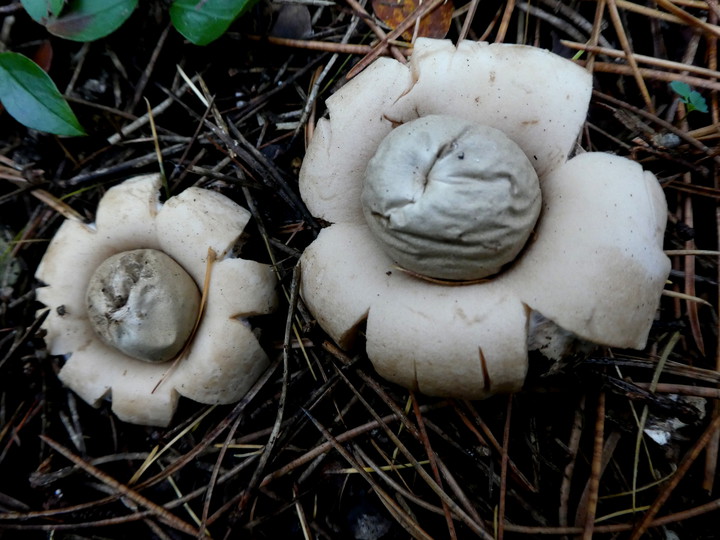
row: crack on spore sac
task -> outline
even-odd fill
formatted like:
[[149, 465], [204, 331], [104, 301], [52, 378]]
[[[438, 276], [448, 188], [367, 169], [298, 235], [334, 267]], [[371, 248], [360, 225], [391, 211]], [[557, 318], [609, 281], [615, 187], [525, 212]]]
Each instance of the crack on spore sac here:
[[133, 290], [141, 280], [152, 277], [152, 270], [147, 267], [147, 259], [142, 253], [129, 253], [122, 257], [117, 267], [110, 278], [109, 283], [101, 289], [108, 307], [107, 317], [109, 321], [115, 321], [119, 318], [118, 313], [126, 307], [130, 296]]
[[[440, 146], [436, 152], [429, 168], [422, 177], [422, 194], [424, 195], [428, 188], [433, 171], [437, 164], [449, 156], [457, 152], [459, 145], [459, 141], [468, 130], [464, 130], [461, 134], [454, 138], [450, 141]], [[462, 151], [457, 155], [460, 160], [464, 160], [464, 151]]]
[[[447, 143], [442, 145], [438, 150], [435, 157], [435, 161], [438, 161], [454, 153], [458, 149], [459, 145], [459, 141], [465, 137], [469, 130], [465, 129], [457, 136]], [[464, 151], [460, 153], [463, 155], [463, 157], [459, 159], [464, 159]]]

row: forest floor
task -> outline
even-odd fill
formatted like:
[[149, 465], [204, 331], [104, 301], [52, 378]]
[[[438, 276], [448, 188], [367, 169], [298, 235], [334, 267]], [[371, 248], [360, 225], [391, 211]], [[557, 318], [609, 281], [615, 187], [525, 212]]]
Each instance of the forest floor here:
[[[455, 3], [446, 38], [521, 43], [549, 49], [593, 70], [594, 92], [579, 146], [629, 157], [657, 176], [669, 203], [665, 245], [673, 268], [645, 351], [598, 348], [547, 374], [533, 368], [523, 391], [478, 401], [431, 398], [386, 382], [375, 373], [360, 341], [349, 351], [340, 350], [304, 310], [282, 295], [277, 313], [256, 321], [273, 364], [246, 398], [236, 405], [206, 406], [182, 399], [169, 428], [142, 427], [117, 420], [106, 401], [94, 409], [61, 384], [57, 375], [66, 358], [49, 355], [44, 342], [35, 272], [55, 231], [72, 211], [90, 224], [102, 194], [129, 176], [158, 171], [157, 147], [172, 196], [193, 185], [217, 190], [254, 212], [244, 254], [275, 265], [284, 291], [291, 292], [297, 259], [316, 234], [298, 195], [298, 174], [312, 125], [325, 114], [325, 99], [345, 83], [347, 72], [380, 42], [369, 26], [373, 7], [344, 1], [259, 2], [218, 40], [205, 47], [190, 45], [171, 27], [164, 2], [146, 2], [111, 36], [85, 45], [56, 38], [30, 19], [17, 2], [0, 9], [3, 47], [31, 56], [51, 53], [48, 71], [90, 136], [62, 138], [27, 129], [4, 113], [0, 116], [0, 490], [0, 537], [7, 538], [264, 538], [515, 538], [560, 537], [717, 539], [720, 366], [718, 351], [718, 264], [720, 129], [718, 50], [720, 8], [715, 0], [666, 0], [645, 3], [622, 0], [542, 1], [496, 0]], [[683, 81], [705, 98], [709, 111], [692, 111], [668, 83]], [[193, 92], [181, 71], [211, 100], [202, 100]], [[287, 319], [300, 321], [287, 338]], [[409, 54], [412, 39], [396, 43]], [[577, 53], [595, 43], [594, 55]]]

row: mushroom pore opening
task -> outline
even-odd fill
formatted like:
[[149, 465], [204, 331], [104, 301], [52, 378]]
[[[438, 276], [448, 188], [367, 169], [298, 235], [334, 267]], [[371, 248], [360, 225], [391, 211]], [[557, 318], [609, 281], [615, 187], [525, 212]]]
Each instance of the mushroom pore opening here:
[[162, 251], [151, 249], [138, 249], [119, 253], [110, 257], [100, 264], [91, 277], [86, 294], [87, 315], [92, 328], [106, 344], [133, 358], [150, 362], [163, 362], [171, 359], [179, 353], [192, 333], [199, 311], [201, 295], [195, 282], [177, 262]]
[[499, 130], [448, 115], [432, 115], [416, 119], [397, 127], [386, 136], [367, 165], [362, 194], [363, 211], [369, 227], [387, 254], [400, 266], [415, 273], [437, 279], [462, 281], [480, 279], [496, 273], [505, 265], [513, 261], [528, 240], [540, 213], [541, 195], [537, 174], [523, 150]]

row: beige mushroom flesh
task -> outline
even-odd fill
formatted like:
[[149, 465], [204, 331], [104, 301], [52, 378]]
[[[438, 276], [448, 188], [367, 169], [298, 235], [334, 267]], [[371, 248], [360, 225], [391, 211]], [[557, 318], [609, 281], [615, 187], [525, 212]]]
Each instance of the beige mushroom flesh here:
[[603, 153], [579, 153], [570, 160], [588, 108], [592, 83], [590, 74], [572, 62], [544, 50], [526, 46], [418, 39], [408, 65], [388, 58], [379, 59], [327, 100], [329, 117], [319, 121], [300, 173], [300, 192], [312, 214], [331, 223], [303, 253], [301, 295], [321, 327], [342, 347], [351, 347], [362, 330], [366, 352], [379, 373], [390, 381], [433, 395], [478, 398], [522, 388], [528, 369], [528, 349], [538, 349], [551, 358], [561, 356], [569, 339], [579, 338], [599, 345], [644, 348], [670, 267], [662, 248], [667, 212], [664, 194], [655, 177], [630, 160]]

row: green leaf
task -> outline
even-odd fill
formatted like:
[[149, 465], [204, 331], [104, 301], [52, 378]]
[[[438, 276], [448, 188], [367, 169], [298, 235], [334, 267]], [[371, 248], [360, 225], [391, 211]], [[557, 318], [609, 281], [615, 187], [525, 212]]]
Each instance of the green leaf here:
[[699, 92], [692, 90], [690, 86], [686, 83], [681, 81], [672, 81], [669, 86], [675, 93], [679, 95], [684, 104], [686, 105], [688, 113], [697, 110], [703, 113], [707, 113], [708, 111], [707, 104], [703, 96]]
[[21, 0], [21, 4], [29, 15], [36, 21], [44, 25], [49, 18], [58, 16], [63, 8], [64, 0]]
[[703, 113], [707, 113], [708, 109], [706, 101], [702, 95], [696, 91], [691, 91], [689, 98], [689, 106], [692, 107], [692, 110], [697, 110]]
[[51, 79], [39, 66], [23, 55], [11, 52], [0, 53], [0, 100], [9, 114], [18, 121], [29, 128], [64, 136], [76, 136], [86, 134], [71, 109]]
[[680, 81], [672, 81], [669, 85], [672, 90], [681, 97], [687, 99], [691, 92], [691, 88], [687, 83]]
[[66, 39], [83, 42], [96, 40], [112, 33], [124, 23], [136, 8], [138, 0], [70, 0], [66, 8], [60, 17], [52, 19], [46, 22], [46, 28], [53, 34]]
[[252, 7], [257, 0], [174, 0], [170, 8], [170, 15], [173, 25], [183, 36], [196, 45], [205, 45], [213, 41], [222, 35], [236, 18]]

